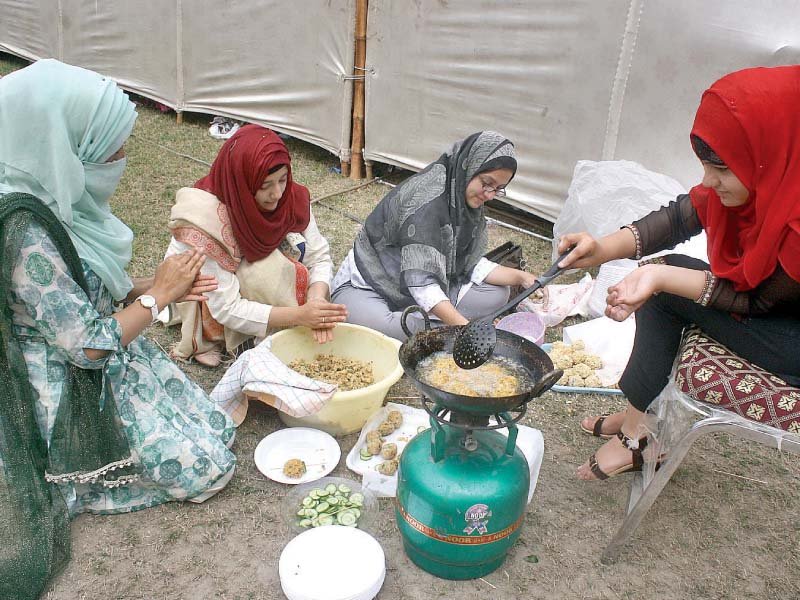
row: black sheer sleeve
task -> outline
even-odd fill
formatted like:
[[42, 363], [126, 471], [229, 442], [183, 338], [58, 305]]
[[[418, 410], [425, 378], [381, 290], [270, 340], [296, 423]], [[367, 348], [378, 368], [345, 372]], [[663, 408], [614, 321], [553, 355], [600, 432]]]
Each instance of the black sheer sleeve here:
[[[737, 292], [730, 280], [714, 277], [709, 299], [706, 306], [727, 312], [749, 316], [760, 316], [768, 314], [798, 314], [800, 310], [800, 283], [791, 278], [779, 265], [773, 274], [753, 290]], [[644, 261], [640, 264], [655, 263], [699, 270], [709, 270], [709, 265], [701, 260], [678, 254], [671, 254]]]
[[[753, 290], [737, 292], [731, 281], [714, 277], [706, 305], [716, 309], [738, 314], [751, 316], [796, 313], [800, 310], [800, 283], [791, 278], [779, 265], [774, 273]], [[643, 256], [671, 248], [701, 232], [702, 226], [688, 194], [678, 196], [675, 201], [633, 223], [633, 227], [637, 230], [637, 251]], [[702, 261], [675, 254], [656, 258], [652, 261], [677, 266], [701, 270], [709, 270], [709, 266]]]
[[644, 256], [675, 247], [676, 245], [689, 239], [702, 231], [702, 225], [688, 194], [677, 196], [677, 199], [666, 206], [645, 216], [632, 224], [638, 230], [641, 256]]
[[773, 274], [754, 289], [746, 292], [737, 292], [729, 280], [718, 278], [715, 283], [708, 306], [729, 312], [752, 316], [771, 314], [797, 314], [800, 309], [800, 283], [791, 278], [779, 265]]

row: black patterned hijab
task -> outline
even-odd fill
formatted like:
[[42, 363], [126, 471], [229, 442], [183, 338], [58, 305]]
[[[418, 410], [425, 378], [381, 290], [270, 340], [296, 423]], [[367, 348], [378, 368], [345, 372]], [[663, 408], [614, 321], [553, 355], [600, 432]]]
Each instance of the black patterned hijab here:
[[386, 195], [371, 213], [355, 241], [354, 252], [357, 267], [369, 285], [385, 299], [395, 311], [415, 303], [408, 289], [437, 283], [453, 301], [462, 283], [468, 280], [472, 270], [486, 250], [487, 234], [483, 205], [476, 209], [466, 204], [466, 187], [473, 178], [481, 173], [503, 168], [511, 170], [514, 175], [517, 167], [513, 143], [496, 132], [487, 131], [474, 134], [454, 145], [452, 149], [422, 171], [406, 180]]

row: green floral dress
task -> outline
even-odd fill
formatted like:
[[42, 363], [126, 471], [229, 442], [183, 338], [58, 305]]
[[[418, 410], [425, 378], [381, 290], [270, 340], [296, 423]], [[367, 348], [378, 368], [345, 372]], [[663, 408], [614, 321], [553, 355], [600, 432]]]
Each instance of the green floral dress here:
[[[64, 262], [42, 227], [34, 222], [28, 227], [12, 278], [11, 305], [14, 330], [23, 351], [32, 385], [38, 396], [36, 407], [38, 424], [45, 440], [50, 441], [55, 418], [63, 390], [65, 367], [68, 362], [85, 369], [102, 369], [104, 385], [117, 405], [119, 415], [134, 461], [141, 471], [139, 479], [113, 489], [90, 483], [58, 483], [71, 512], [115, 513], [132, 511], [169, 501], [196, 498], [228, 481], [235, 467], [235, 457], [230, 451], [235, 429], [229, 417], [216, 409], [205, 392], [195, 384], [152, 342], [139, 335], [126, 347], [121, 346], [121, 326], [112, 318], [113, 298], [97, 276], [83, 263], [84, 272], [90, 292], [89, 298], [70, 276]], [[94, 361], [87, 358], [82, 348], [112, 351], [107, 357]]]

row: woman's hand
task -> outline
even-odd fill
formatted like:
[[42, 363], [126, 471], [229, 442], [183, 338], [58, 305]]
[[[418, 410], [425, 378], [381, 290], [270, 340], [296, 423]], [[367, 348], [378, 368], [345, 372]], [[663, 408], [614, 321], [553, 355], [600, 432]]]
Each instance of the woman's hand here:
[[318, 344], [322, 344], [333, 341], [333, 329], [312, 329], [312, 334], [315, 340]]
[[536, 275], [522, 270], [500, 265], [496, 265], [488, 274], [485, 279], [486, 283], [499, 286], [520, 286], [524, 288], [530, 287], [536, 281]]
[[431, 308], [430, 312], [447, 325], [465, 325], [470, 321], [464, 317], [453, 305], [449, 300], [443, 300]]
[[608, 288], [607, 305], [605, 312], [606, 316], [617, 321], [623, 321], [642, 306], [647, 300], [662, 290], [659, 265], [645, 265], [634, 270], [617, 284]]
[[573, 250], [560, 262], [559, 266], [563, 268], [589, 268], [603, 263], [606, 259], [603, 254], [601, 244], [589, 234], [585, 232], [579, 233], [569, 233], [562, 236], [559, 240], [557, 250], [559, 254], [566, 252], [571, 246], [575, 246]]
[[517, 285], [524, 289], [526, 289], [534, 285], [537, 279], [537, 275], [530, 273], [525, 271], [517, 270], [518, 274], [518, 280]]
[[322, 298], [312, 297], [302, 306], [298, 308], [298, 316], [296, 325], [303, 325], [312, 329], [314, 337], [320, 344], [333, 340], [333, 330], [338, 323], [347, 321], [347, 309], [345, 305], [332, 303]]
[[[156, 299], [158, 306], [162, 307], [191, 293], [195, 281], [206, 258], [204, 254], [196, 249], [192, 249], [185, 252], [168, 257], [157, 267], [150, 292]], [[201, 287], [209, 285], [205, 283]]]
[[190, 289], [183, 297], [177, 299], [176, 302], [197, 301], [201, 302], [207, 300], [207, 297], [203, 294], [216, 290], [218, 287], [218, 282], [215, 276], [198, 273], [194, 280]]
[[559, 239], [558, 250], [559, 254], [563, 253], [571, 246], [575, 246], [568, 256], [563, 259], [559, 265], [563, 268], [587, 268], [597, 266], [611, 260], [623, 258], [630, 258], [634, 256], [637, 250], [636, 238], [630, 228], [624, 227], [617, 231], [596, 240], [587, 232], [565, 234]]
[[130, 277], [133, 283], [133, 287], [124, 300], [125, 305], [132, 302], [139, 296], [147, 293], [152, 288], [154, 279], [151, 275], [150, 277]]

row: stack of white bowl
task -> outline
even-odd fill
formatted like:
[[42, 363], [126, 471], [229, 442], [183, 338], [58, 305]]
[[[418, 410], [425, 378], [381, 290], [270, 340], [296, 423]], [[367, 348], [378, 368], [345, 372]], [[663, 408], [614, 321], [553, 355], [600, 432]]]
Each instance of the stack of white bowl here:
[[380, 544], [371, 535], [354, 527], [332, 525], [320, 527], [303, 532], [288, 543], [281, 554], [279, 562], [279, 574], [283, 592], [289, 600], [372, 600], [380, 590], [385, 578], [385, 556]]

